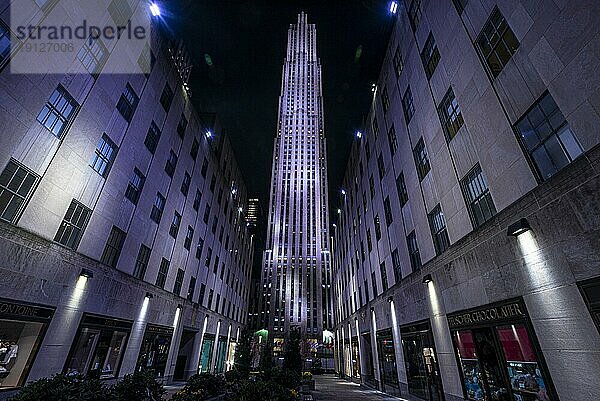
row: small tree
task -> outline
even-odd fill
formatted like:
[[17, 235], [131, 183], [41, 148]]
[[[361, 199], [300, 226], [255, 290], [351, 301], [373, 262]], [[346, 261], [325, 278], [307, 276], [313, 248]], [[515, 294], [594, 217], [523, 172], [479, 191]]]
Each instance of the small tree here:
[[286, 349], [284, 355], [284, 359], [283, 368], [292, 371], [300, 373], [302, 369], [302, 360], [300, 348], [301, 334], [299, 329], [295, 329], [290, 331], [289, 337], [287, 342]]
[[236, 348], [236, 351], [234, 365], [234, 369], [239, 373], [240, 377], [244, 379], [248, 378], [251, 366], [252, 360], [252, 340], [253, 336], [251, 331], [246, 328], [241, 333], [239, 342]]
[[272, 347], [269, 341], [266, 341], [262, 347], [260, 360], [259, 363], [259, 369], [262, 373], [265, 380], [269, 380], [271, 378], [272, 366], [273, 362]]

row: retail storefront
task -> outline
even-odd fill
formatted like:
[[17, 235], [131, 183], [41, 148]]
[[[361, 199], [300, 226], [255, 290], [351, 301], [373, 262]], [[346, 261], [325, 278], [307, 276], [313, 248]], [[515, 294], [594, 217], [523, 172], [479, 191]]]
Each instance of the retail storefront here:
[[600, 333], [600, 277], [599, 277], [579, 283], [579, 286], [582, 293], [584, 299], [596, 326]]
[[352, 357], [352, 374], [353, 378], [360, 379], [360, 355], [359, 348], [358, 337], [354, 336], [356, 337], [352, 337], [351, 343]]
[[217, 345], [217, 349], [215, 367], [214, 373], [224, 373], [226, 355], [227, 349], [227, 336], [220, 336]]
[[518, 298], [448, 315], [448, 322], [452, 334], [457, 360], [461, 374], [465, 398], [469, 400], [484, 401], [557, 401], [542, 355], [528, 317], [526, 308], [522, 299]]
[[381, 388], [384, 392], [394, 395], [400, 395], [395, 353], [393, 341], [392, 328], [383, 330], [377, 332], [377, 345], [379, 361]]
[[362, 346], [365, 366], [364, 378], [364, 382], [376, 388], [378, 385], [374, 375], [374, 364], [372, 350], [371, 334], [368, 332], [361, 333], [362, 340], [364, 345], [363, 348]]
[[215, 334], [205, 333], [202, 344], [199, 371], [200, 373], [209, 372], [211, 367], [213, 349], [215, 340]]
[[350, 377], [352, 372], [352, 365], [351, 348], [349, 343], [347, 339], [344, 339], [343, 350], [344, 348], [344, 376], [346, 377]]
[[31, 365], [42, 341], [48, 325], [54, 313], [53, 309], [44, 306], [13, 301], [0, 298], [0, 390], [22, 386], [26, 379]]
[[429, 321], [426, 321], [400, 327], [404, 357], [408, 389], [409, 393], [419, 398], [430, 401], [439, 401], [444, 400], [444, 396], [435, 347]]
[[132, 326], [132, 322], [113, 318], [89, 314], [84, 314], [73, 342], [64, 370], [67, 373], [90, 374], [104, 379], [118, 377], [120, 367]]
[[173, 327], [160, 326], [148, 324], [145, 331], [136, 367], [136, 371], [150, 371], [157, 377], [163, 377], [166, 367], [171, 341], [173, 334]]

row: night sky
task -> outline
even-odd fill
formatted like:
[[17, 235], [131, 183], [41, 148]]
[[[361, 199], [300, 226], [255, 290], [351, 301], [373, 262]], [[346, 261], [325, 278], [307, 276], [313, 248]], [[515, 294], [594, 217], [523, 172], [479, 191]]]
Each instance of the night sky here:
[[194, 62], [191, 84], [193, 100], [201, 110], [217, 112], [231, 140], [250, 193], [260, 197], [263, 209], [267, 211], [274, 134], [276, 129], [278, 100], [280, 92], [282, 68], [286, 50], [288, 26], [297, 21], [297, 14], [302, 10], [308, 13], [308, 23], [315, 23], [317, 30], [317, 51], [321, 60], [324, 97], [325, 123], [328, 151], [329, 185], [330, 198], [335, 202], [346, 165], [347, 158], [354, 132], [361, 127], [372, 97], [369, 86], [377, 79], [392, 21], [387, 0], [310, 1], [288, 0], [275, 1], [211, 0], [164, 0], [161, 4], [165, 21], [178, 37], [183, 37]]

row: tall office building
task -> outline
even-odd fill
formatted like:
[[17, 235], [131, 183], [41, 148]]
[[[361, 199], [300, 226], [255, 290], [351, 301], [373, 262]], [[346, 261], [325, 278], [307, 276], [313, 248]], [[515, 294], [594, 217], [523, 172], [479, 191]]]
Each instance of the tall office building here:
[[305, 338], [315, 347], [321, 341], [323, 329], [332, 328], [332, 313], [330, 289], [331, 272], [328, 239], [328, 211], [326, 149], [324, 129], [321, 81], [321, 68], [316, 49], [316, 29], [314, 24], [308, 24], [306, 14], [300, 13], [296, 24], [289, 25], [287, 55], [284, 62], [277, 129], [274, 146], [267, 238], [262, 275], [263, 298], [260, 312], [263, 323], [272, 335], [277, 346], [278, 340], [283, 339], [290, 329], [300, 328]]

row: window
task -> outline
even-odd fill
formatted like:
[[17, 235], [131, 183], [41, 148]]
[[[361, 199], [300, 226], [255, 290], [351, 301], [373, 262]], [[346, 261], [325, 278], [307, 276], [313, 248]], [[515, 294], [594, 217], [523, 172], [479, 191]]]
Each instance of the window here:
[[202, 194], [198, 188], [196, 191], [196, 192], [193, 204], [193, 209], [197, 212], [199, 209], [200, 204], [201, 200]]
[[72, 120], [79, 105], [63, 86], [59, 85], [51, 95], [48, 101], [37, 116], [37, 120], [54, 135], [58, 138], [61, 139], [68, 125]]
[[408, 14], [410, 23], [413, 31], [416, 31], [419, 25], [422, 16], [421, 5], [421, 0], [413, 0], [410, 4], [408, 8]]
[[375, 226], [375, 232], [376, 240], [378, 241], [381, 239], [382, 235], [380, 221], [379, 215], [376, 215], [375, 218], [374, 222]]
[[131, 122], [133, 116], [139, 102], [139, 98], [135, 91], [128, 82], [125, 89], [121, 95], [116, 107], [120, 113], [127, 122]]
[[204, 244], [204, 240], [205, 239], [199, 238], [198, 243], [196, 249], [196, 253], [195, 255], [198, 260], [200, 260]]
[[148, 132], [145, 139], [144, 143], [147, 149], [153, 154], [155, 153], [157, 146], [161, 136], [161, 132], [160, 130], [154, 121], [152, 121]]
[[103, 253], [101, 257], [101, 262], [112, 267], [116, 267], [126, 237], [126, 233], [122, 230], [115, 226], [113, 226], [106, 243]]
[[195, 138], [194, 137], [190, 152], [190, 156], [191, 156], [194, 161], [197, 157], [198, 152], [199, 148], [199, 143], [197, 139]]
[[94, 156], [91, 162], [91, 167], [100, 175], [105, 178], [107, 177], [111, 167], [117, 154], [118, 148], [114, 142], [110, 138], [107, 134], [103, 134], [100, 140], [97, 145]]
[[389, 196], [387, 196], [384, 201], [384, 207], [386, 224], [388, 227], [392, 224], [393, 220], [393, 216], [392, 212], [391, 207]]
[[418, 270], [421, 266], [421, 262], [420, 253], [414, 229], [407, 237], [407, 244], [409, 255], [411, 266], [413, 271]]
[[445, 251], [450, 245], [450, 243], [446, 227], [445, 220], [443, 213], [439, 204], [428, 214], [429, 225], [431, 230], [436, 253], [438, 255]]
[[377, 118], [373, 118], [372, 125], [373, 135], [374, 133], [375, 138], [377, 138], [379, 133], [379, 128]]
[[112, 0], [108, 8], [109, 13], [114, 22], [117, 27], [126, 26], [131, 17], [133, 13], [129, 5], [127, 0]]
[[173, 289], [173, 293], [177, 295], [180, 295], [184, 277], [185, 272], [184, 270], [179, 268], [177, 272], [177, 273]]
[[195, 289], [196, 283], [196, 277], [192, 276], [190, 279], [189, 285], [188, 287], [187, 300], [192, 301]]
[[177, 131], [178, 135], [182, 138], [184, 138], [185, 133], [188, 123], [188, 121], [183, 113], [182, 114], [180, 120], [177, 127]]
[[206, 205], [204, 214], [203, 218], [203, 222], [206, 224], [208, 224], [210, 213], [211, 208], [209, 204], [207, 203]]
[[184, 178], [181, 185], [181, 192], [186, 196], [187, 196], [189, 189], [189, 188], [191, 181], [191, 177], [188, 172], [185, 172]]
[[385, 262], [382, 262], [380, 265], [380, 272], [383, 291], [386, 291], [388, 288], [388, 284], [386, 267]]
[[83, 66], [90, 74], [95, 75], [100, 73], [109, 55], [107, 49], [101, 39], [90, 36], [84, 43], [77, 55], [78, 60], [82, 63]]
[[490, 219], [497, 213], [484, 175], [478, 163], [462, 180], [461, 184], [469, 211], [474, 227], [478, 227]]
[[503, 16], [497, 7], [495, 7], [483, 28], [476, 41], [476, 46], [481, 54], [489, 71], [494, 78], [497, 77], [516, 51], [519, 46], [519, 42]]
[[205, 261], [205, 267], [209, 268], [212, 256], [212, 248], [208, 247]]
[[371, 277], [373, 292], [373, 296], [376, 297], [378, 293], [378, 288], [376, 280], [376, 275], [374, 271], [372, 272], [371, 273]]
[[1, 173], [0, 178], [0, 219], [11, 223], [15, 223], [26, 204], [31, 197], [38, 181], [40, 177], [12, 158]]
[[207, 171], [208, 167], [208, 161], [205, 157], [201, 168], [201, 173], [202, 177], [206, 178]]
[[69, 206], [69, 207], [54, 239], [57, 242], [71, 249], [76, 250], [85, 229], [92, 211], [76, 200], [74, 198]]
[[395, 283], [397, 283], [401, 281], [402, 276], [400, 258], [398, 248], [397, 248], [392, 251], [392, 260], [394, 276]]
[[427, 153], [423, 139], [424, 138], [420, 138], [417, 144], [413, 150], [414, 159], [420, 181], [424, 178], [430, 170], [430, 166]]
[[0, 66], [6, 63], [10, 55], [11, 51], [11, 34], [9, 29], [4, 24], [0, 22]]
[[210, 184], [209, 186], [209, 190], [212, 192], [210, 193], [214, 193], [215, 188], [216, 184], [216, 176], [213, 174], [211, 178]]
[[202, 282], [200, 289], [198, 302], [202, 307], [203, 305], [203, 303], [206, 289], [206, 285], [203, 283]]
[[170, 154], [165, 165], [165, 171], [169, 177], [173, 177], [176, 167], [178, 159], [177, 155], [176, 154], [173, 150], [170, 150]]
[[158, 224], [159, 224], [162, 217], [163, 212], [165, 204], [165, 199], [163, 195], [159, 192], [158, 191], [152, 208], [151, 214], [150, 216], [152, 220]]
[[571, 128], [552, 97], [549, 93], [545, 93], [533, 106], [516, 124], [516, 128], [522, 140], [542, 179], [547, 179], [567, 165], [584, 152]]
[[145, 183], [145, 176], [135, 167], [129, 182], [125, 195], [126, 198], [136, 205], [138, 201], [144, 185]]
[[380, 153], [377, 160], [379, 177], [382, 180], [385, 175], [385, 165], [383, 157], [384, 156]]
[[430, 79], [435, 71], [436, 68], [439, 62], [440, 56], [438, 49], [436, 45], [435, 40], [431, 32], [430, 32], [423, 49], [421, 56], [422, 61], [426, 74], [427, 78]]
[[388, 109], [390, 104], [387, 88], [388, 87], [384, 87], [381, 98], [382, 105], [384, 112], [387, 112]]
[[468, 2], [468, 0], [452, 0], [455, 7], [458, 13], [458, 14], [462, 14]]
[[170, 108], [174, 95], [174, 94], [171, 88], [168, 83], [166, 83], [160, 98], [160, 102], [166, 112], [168, 112]]
[[438, 111], [442, 126], [445, 132], [447, 140], [449, 141], [453, 138], [464, 123], [461, 111], [451, 87], [450, 87], [438, 107]]
[[396, 186], [400, 204], [401, 208], [402, 207], [407, 203], [408, 199], [408, 195], [406, 186], [403, 172], [401, 172], [397, 178], [396, 181]]
[[157, 277], [155, 285], [159, 287], [164, 289], [164, 287], [168, 273], [170, 264], [170, 263], [171, 262], [164, 258], [162, 258]]
[[393, 125], [392, 126], [388, 132], [388, 142], [390, 150], [392, 157], [395, 153], [398, 147], [397, 139], [395, 129]]
[[151, 249], [143, 244], [141, 244], [138, 253], [136, 260], [133, 276], [141, 280], [144, 279], [148, 264], [151, 253]]
[[181, 215], [177, 212], [175, 211], [169, 231], [169, 234], [174, 238], [176, 238], [178, 233], [179, 228], [181, 223]]
[[184, 248], [188, 250], [190, 250], [193, 237], [194, 233], [194, 229], [190, 226], [188, 226], [188, 228], [185, 239], [184, 244]]
[[412, 94], [410, 86], [408, 86], [403, 96], [402, 101], [403, 110], [406, 122], [408, 126], [408, 124], [412, 118], [415, 112]]
[[375, 195], [375, 187], [374, 182], [373, 175], [370, 175], [369, 180], [369, 185], [371, 200]]
[[403, 62], [401, 54], [400, 48], [401, 47], [397, 46], [394, 54], [393, 59], [394, 70], [397, 78], [401, 75], [403, 68]]

